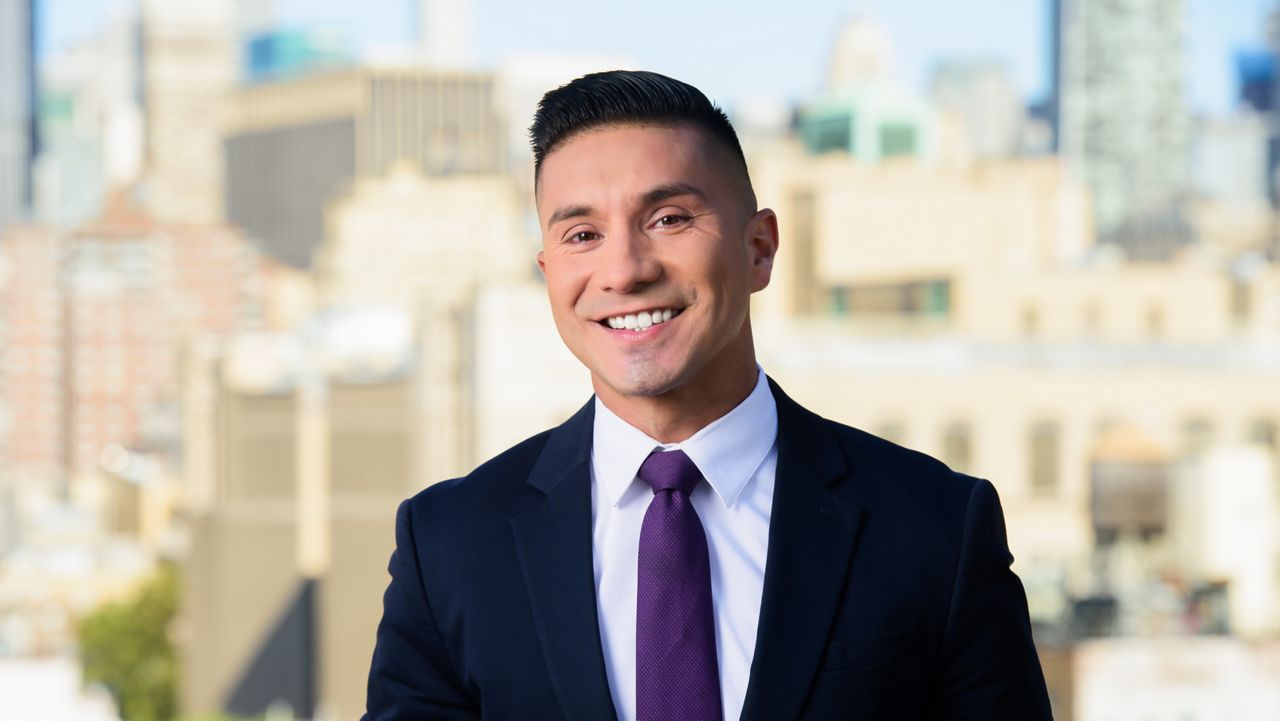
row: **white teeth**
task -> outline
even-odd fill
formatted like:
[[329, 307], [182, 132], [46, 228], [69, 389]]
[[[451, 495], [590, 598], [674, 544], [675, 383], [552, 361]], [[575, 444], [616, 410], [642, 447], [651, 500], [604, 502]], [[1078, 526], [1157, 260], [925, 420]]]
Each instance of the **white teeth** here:
[[645, 330], [655, 324], [663, 323], [671, 320], [678, 312], [671, 309], [663, 309], [651, 311], [641, 311], [637, 313], [610, 317], [606, 318], [605, 322], [611, 329]]

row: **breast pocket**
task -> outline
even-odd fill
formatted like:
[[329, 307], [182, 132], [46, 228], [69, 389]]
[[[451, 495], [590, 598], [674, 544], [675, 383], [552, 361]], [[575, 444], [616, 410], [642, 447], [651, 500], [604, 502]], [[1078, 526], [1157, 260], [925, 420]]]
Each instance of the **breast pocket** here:
[[907, 629], [890, 633], [853, 639], [832, 641], [828, 644], [821, 670], [826, 671], [871, 667], [890, 664], [908, 659], [920, 651], [921, 643], [921, 632], [917, 629]]

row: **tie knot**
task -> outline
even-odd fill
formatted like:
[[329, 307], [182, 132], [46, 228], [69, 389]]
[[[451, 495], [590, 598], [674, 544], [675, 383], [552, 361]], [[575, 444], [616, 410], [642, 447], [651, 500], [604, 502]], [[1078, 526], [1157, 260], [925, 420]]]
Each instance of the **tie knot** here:
[[681, 450], [664, 451], [656, 450], [650, 454], [642, 464], [637, 474], [639, 478], [649, 484], [655, 493], [664, 490], [679, 490], [689, 494], [702, 478], [702, 474], [690, 458]]

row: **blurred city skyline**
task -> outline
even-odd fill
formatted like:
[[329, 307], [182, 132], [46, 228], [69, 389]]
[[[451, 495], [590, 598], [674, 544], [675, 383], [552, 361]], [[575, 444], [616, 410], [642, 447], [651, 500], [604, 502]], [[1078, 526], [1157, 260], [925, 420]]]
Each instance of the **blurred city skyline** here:
[[[785, 15], [766, 2], [736, 3], [731, 12], [711, 2], [692, 6], [675, 0], [656, 0], [642, 4], [603, 3], [586, 0], [550, 0], [538, 3], [468, 2], [470, 63], [476, 68], [494, 68], [511, 55], [538, 54], [604, 56], [629, 59], [639, 66], [672, 75], [704, 88], [715, 100], [730, 107], [763, 102], [794, 104], [820, 90], [829, 52], [844, 21], [862, 13], [884, 24], [893, 38], [895, 68], [901, 80], [924, 90], [939, 63], [955, 60], [994, 61], [1004, 66], [1026, 103], [1042, 102], [1050, 95], [1050, 0], [978, 0], [944, 5], [923, 0], [814, 0], [790, 5]], [[1272, 5], [1269, 0], [1186, 0], [1184, 69], [1188, 104], [1194, 113], [1222, 116], [1236, 107], [1235, 64], [1237, 53], [1264, 47], [1264, 20]], [[409, 51], [416, 42], [416, 0], [367, 0], [358, 4], [341, 0], [275, 0], [273, 21], [276, 25], [341, 30], [362, 60]], [[136, 10], [140, 0], [43, 0], [37, 3], [37, 56], [43, 61], [99, 33], [110, 17]], [[565, 31], [571, 18], [573, 27], [592, 30], [571, 36]], [[697, 38], [699, 28], [716, 27], [716, 33]]]
[[532, 191], [528, 122], [544, 91], [595, 70], [641, 66], [695, 83], [732, 114], [759, 199], [777, 211], [782, 246], [768, 290], [751, 300], [756, 358], [782, 389], [814, 412], [932, 456], [997, 486], [1057, 718], [1067, 721], [1275, 721], [1280, 688], [1280, 0], [978, 0], [960, 3], [861, 1], [736, 6], [549, 2], [507, 6], [475, 0], [368, 0], [363, 3], [286, 0], [0, 0], [0, 698], [23, 717], [74, 721], [350, 718], [362, 704], [398, 503], [433, 482], [462, 475], [505, 448], [570, 416], [592, 394], [587, 374], [557, 336], [533, 253], [542, 242]]

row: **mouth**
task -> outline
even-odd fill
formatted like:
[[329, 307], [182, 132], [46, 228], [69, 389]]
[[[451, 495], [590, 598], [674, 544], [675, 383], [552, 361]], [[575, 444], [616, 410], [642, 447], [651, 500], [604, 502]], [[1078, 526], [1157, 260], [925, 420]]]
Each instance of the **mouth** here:
[[668, 322], [682, 313], [684, 308], [657, 308], [607, 317], [596, 322], [607, 328], [615, 330], [627, 330], [637, 332], [641, 332], [653, 326]]

